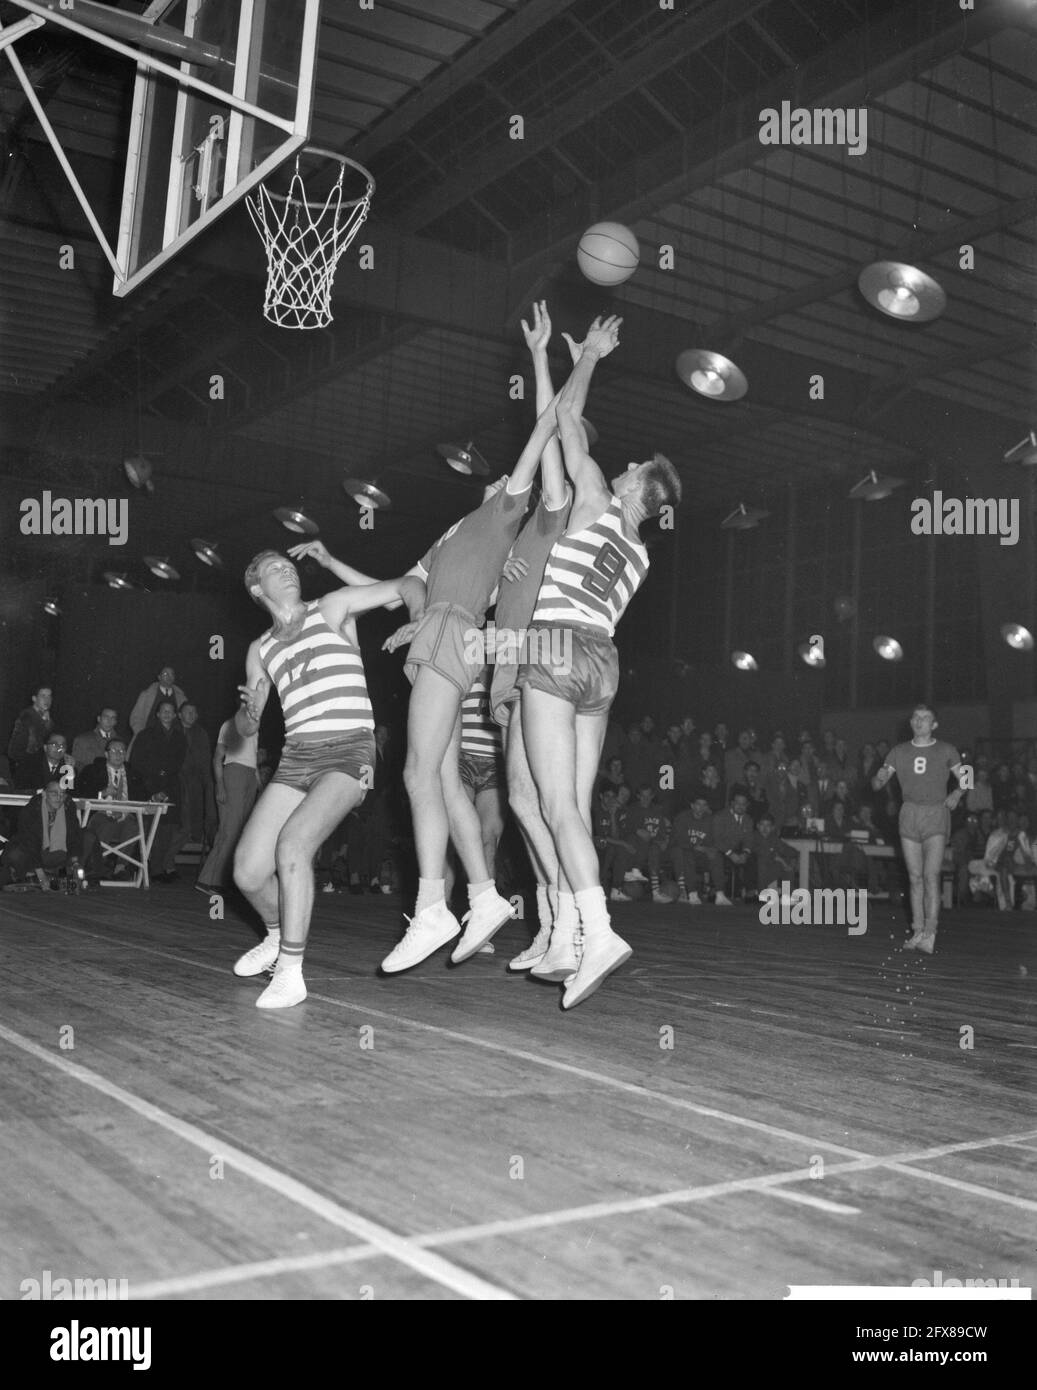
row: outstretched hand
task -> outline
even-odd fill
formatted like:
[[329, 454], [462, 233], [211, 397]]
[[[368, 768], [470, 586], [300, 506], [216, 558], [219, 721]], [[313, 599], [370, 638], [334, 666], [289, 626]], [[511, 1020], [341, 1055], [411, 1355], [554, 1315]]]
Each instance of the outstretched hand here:
[[402, 646], [409, 644], [418, 628], [420, 619], [403, 625], [387, 638], [382, 647], [383, 651], [391, 652]]
[[567, 332], [562, 335], [568, 346], [574, 365], [578, 363], [584, 352], [590, 348], [599, 358], [608, 355], [618, 344], [619, 328], [623, 321], [622, 317], [610, 316], [604, 320], [599, 315], [592, 323], [583, 342], [578, 344]]
[[314, 559], [321, 565], [325, 567], [329, 565], [331, 557], [324, 543], [318, 539], [304, 542], [289, 548], [287, 554], [296, 561], [309, 557]]
[[241, 701], [247, 715], [252, 722], [259, 723], [270, 691], [270, 679], [264, 675], [259, 678], [255, 687], [251, 687], [247, 685], [239, 685], [238, 689], [241, 695]]
[[552, 326], [545, 300], [533, 302], [533, 325], [531, 329], [523, 318], [521, 325], [526, 343], [531, 352], [545, 351], [550, 340], [552, 331]]

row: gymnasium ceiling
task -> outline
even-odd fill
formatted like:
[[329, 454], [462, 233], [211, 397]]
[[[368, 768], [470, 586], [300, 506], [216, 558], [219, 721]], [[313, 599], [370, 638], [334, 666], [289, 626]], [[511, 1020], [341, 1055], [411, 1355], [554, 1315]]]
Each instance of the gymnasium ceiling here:
[[[558, 328], [578, 334], [594, 312], [623, 313], [622, 348], [599, 369], [588, 409], [607, 471], [659, 448], [678, 464], [692, 515], [712, 524], [740, 501], [765, 503], [779, 485], [854, 483], [870, 469], [923, 478], [943, 459], [999, 476], [1001, 454], [1033, 426], [1037, 96], [1037, 5], [1031, 0], [983, 0], [968, 14], [950, 0], [676, 0], [673, 13], [645, 0], [378, 0], [369, 12], [348, 0], [324, 0], [312, 139], [368, 163], [379, 184], [362, 240], [375, 246], [377, 273], [360, 271], [348, 253], [336, 278], [333, 326], [317, 333], [286, 333], [261, 318], [265, 257], [240, 206], [126, 300], [113, 298], [108, 268], [6, 61], [0, 54], [0, 405], [6, 446], [0, 468], [7, 525], [0, 528], [20, 569], [56, 580], [113, 557], [103, 542], [29, 549], [10, 525], [14, 498], [41, 484], [94, 496], [127, 492], [120, 461], [142, 449], [155, 457], [156, 494], [133, 496], [132, 537], [119, 569], [157, 551], [187, 571], [186, 538], [200, 533], [247, 551], [276, 540], [269, 509], [305, 495], [333, 549], [355, 549], [382, 573], [409, 563], [432, 537], [478, 499], [478, 486], [451, 473], [433, 451], [437, 441], [474, 441], [497, 473], [508, 467], [532, 422], [532, 405], [509, 399], [508, 376], [525, 368], [518, 321], [533, 297], [547, 297]], [[17, 45], [49, 116], [104, 220], [117, 213], [133, 68], [117, 55], [49, 25]], [[758, 114], [786, 99], [797, 105], [868, 107], [868, 151], [858, 158], [835, 146], [763, 147]], [[868, 306], [855, 287], [860, 268], [876, 259], [912, 260], [937, 277], [949, 295], [947, 312], [927, 325], [895, 323]], [[580, 231], [606, 217], [632, 226], [643, 250], [639, 272], [613, 293], [588, 285], [574, 265]], [[733, 355], [750, 380], [747, 398], [731, 405], [697, 397], [675, 377], [676, 354], [697, 345]], [[357, 536], [357, 512], [338, 486], [343, 473], [377, 478], [396, 503], [372, 537]], [[58, 247], [76, 245], [77, 272], [60, 269]], [[507, 139], [508, 120], [523, 115], [525, 140]], [[812, 374], [824, 374], [824, 401], [808, 398]], [[657, 268], [661, 245], [674, 247], [674, 269]], [[208, 399], [215, 373], [227, 383], [223, 402]], [[974, 246], [975, 269], [959, 268], [961, 245]], [[24, 13], [0, 0], [0, 24]]]

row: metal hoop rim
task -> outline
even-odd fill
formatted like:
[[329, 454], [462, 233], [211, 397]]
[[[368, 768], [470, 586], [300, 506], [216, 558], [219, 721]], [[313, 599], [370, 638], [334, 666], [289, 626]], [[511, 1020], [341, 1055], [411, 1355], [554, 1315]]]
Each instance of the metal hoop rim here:
[[[369, 200], [375, 191], [376, 183], [372, 174], [361, 164], [341, 152], [314, 146], [304, 146], [296, 155], [296, 169], [298, 173], [298, 160], [304, 154], [316, 155], [339, 162], [343, 167], [349, 166], [365, 178], [368, 186], [364, 194], [355, 199], [341, 201], [343, 207], [356, 207]], [[328, 198], [313, 200], [292, 198], [287, 195], [272, 192], [264, 186], [265, 195], [274, 201], [290, 203], [295, 206], [305, 206], [309, 209], [319, 211], [327, 205]]]

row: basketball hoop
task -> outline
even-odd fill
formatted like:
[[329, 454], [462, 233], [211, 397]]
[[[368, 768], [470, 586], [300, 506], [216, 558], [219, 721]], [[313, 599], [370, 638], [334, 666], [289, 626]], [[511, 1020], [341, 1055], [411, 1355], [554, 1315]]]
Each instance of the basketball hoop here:
[[[341, 166], [336, 183], [323, 201], [307, 199], [298, 159], [286, 194], [276, 194], [260, 183], [257, 199], [246, 198], [249, 214], [266, 247], [268, 275], [263, 311], [265, 318], [280, 327], [295, 329], [319, 329], [331, 323], [331, 292], [337, 264], [368, 216], [375, 182], [369, 171], [340, 153], [310, 147], [303, 152], [337, 161]], [[368, 187], [360, 198], [349, 200], [344, 197], [343, 182], [347, 165], [364, 176]]]

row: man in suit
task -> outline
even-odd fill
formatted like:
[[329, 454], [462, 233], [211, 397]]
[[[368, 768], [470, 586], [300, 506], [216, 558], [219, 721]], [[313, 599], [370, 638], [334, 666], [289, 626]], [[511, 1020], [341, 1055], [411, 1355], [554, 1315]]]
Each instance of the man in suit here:
[[[121, 801], [146, 801], [148, 797], [147, 787], [141, 775], [129, 767], [126, 760], [126, 743], [121, 737], [115, 736], [109, 740], [106, 752], [81, 771], [76, 783], [76, 795], [83, 798], [111, 800], [114, 804]], [[113, 805], [110, 811], [94, 811], [87, 824], [87, 831], [104, 845], [121, 844], [127, 840], [136, 828], [131, 813], [121, 812]], [[100, 868], [100, 855], [94, 855], [94, 845], [86, 861], [87, 873], [96, 873]], [[125, 871], [126, 865], [116, 858], [113, 868], [116, 876]]]
[[88, 768], [95, 759], [105, 757], [109, 743], [112, 737], [116, 736], [118, 719], [116, 709], [106, 706], [98, 713], [95, 726], [91, 731], [77, 735], [73, 741], [71, 757], [78, 773]]
[[130, 715], [130, 724], [133, 734], [138, 734], [148, 726], [156, 715], [160, 702], [164, 700], [172, 700], [176, 712], [187, 700], [186, 694], [175, 682], [175, 670], [167, 664], [159, 671], [158, 679], [143, 690], [137, 698]]
[[47, 737], [44, 747], [20, 761], [17, 766], [16, 781], [19, 791], [40, 791], [51, 779], [60, 782], [64, 779], [66, 788], [71, 787], [74, 780], [74, 766], [67, 752], [67, 740], [63, 734], [53, 733]]
[[742, 891], [747, 894], [754, 890], [756, 874], [755, 842], [756, 836], [752, 820], [748, 814], [747, 801], [744, 794], [737, 793], [732, 796], [730, 807], [716, 814], [713, 819], [713, 837], [716, 848], [723, 856], [730, 869], [732, 880], [732, 897], [738, 890], [738, 883], [740, 879]]
[[35, 871], [42, 887], [48, 887], [47, 874], [59, 869], [74, 870], [83, 855], [93, 846], [93, 837], [87, 840], [79, 826], [74, 807], [58, 780], [51, 780], [20, 811], [17, 834], [4, 848], [0, 861], [0, 883], [5, 884], [23, 879]]
[[200, 842], [204, 846], [211, 844], [216, 828], [216, 810], [213, 791], [212, 748], [208, 733], [199, 722], [197, 705], [189, 701], [180, 706], [179, 719], [185, 741], [185, 758], [181, 769], [179, 799], [182, 809], [182, 824], [188, 840]]

